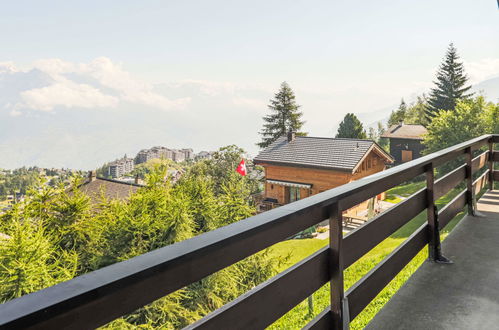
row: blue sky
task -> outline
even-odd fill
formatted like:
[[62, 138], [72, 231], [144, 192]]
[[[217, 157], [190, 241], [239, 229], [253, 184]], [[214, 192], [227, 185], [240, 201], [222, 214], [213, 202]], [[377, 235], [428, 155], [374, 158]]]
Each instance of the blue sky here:
[[[21, 165], [64, 166], [89, 168], [128, 152], [154, 145], [175, 147], [192, 146], [197, 151], [237, 143], [254, 154], [262, 117], [266, 112], [265, 105], [283, 80], [289, 81], [305, 114], [306, 128], [311, 135], [331, 136], [345, 112], [365, 113], [366, 122], [373, 120], [376, 114], [396, 105], [403, 96], [408, 99], [429, 89], [435, 72], [450, 41], [455, 43], [473, 83], [499, 75], [499, 11], [495, 0], [392, 1], [46, 1], [10, 1], [2, 4], [0, 24], [0, 62], [9, 67], [8, 84], [0, 94], [0, 128], [5, 130], [0, 136], [0, 151], [9, 153], [14, 161], [0, 161], [0, 167], [12, 167]], [[67, 137], [67, 143], [29, 158], [39, 140], [58, 146], [61, 134]], [[99, 151], [82, 157], [79, 153], [68, 155], [68, 146], [75, 150], [92, 150], [86, 131], [100, 142]], [[73, 119], [80, 121], [81, 135], [76, 137], [68, 124]], [[35, 76], [41, 81], [34, 83], [34, 69], [47, 74], [50, 78]], [[41, 122], [47, 123], [43, 130], [36, 125]], [[139, 127], [148, 133], [133, 133]], [[52, 84], [54, 88], [38, 90]]]

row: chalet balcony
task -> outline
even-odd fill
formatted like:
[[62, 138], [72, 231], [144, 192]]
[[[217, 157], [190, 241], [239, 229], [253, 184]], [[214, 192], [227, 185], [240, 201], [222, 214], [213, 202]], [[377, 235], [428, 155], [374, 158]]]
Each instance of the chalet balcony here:
[[[495, 181], [499, 181], [499, 170], [494, 170], [494, 163], [499, 161], [499, 151], [493, 148], [499, 141], [499, 135], [484, 135], [479, 137], [350, 183], [269, 211], [201, 235], [98, 270], [0, 305], [0, 328], [5, 329], [29, 328], [58, 329], [85, 329], [98, 327], [205, 277], [325, 220], [329, 220], [330, 244], [195, 323], [190, 328], [215, 329], [258, 329], [268, 326], [324, 285], [330, 283], [330, 305], [305, 327], [311, 329], [346, 329], [349, 324], [403, 268], [422, 248], [428, 248], [430, 258], [415, 273], [375, 317], [368, 327], [375, 329], [410, 328], [495, 328], [498, 322], [499, 292], [497, 285], [499, 261], [499, 191], [493, 190]], [[395, 206], [381, 213], [347, 234], [343, 234], [342, 212], [393, 187], [419, 176], [425, 176], [426, 186]], [[348, 290], [344, 290], [344, 270], [421, 212], [426, 212], [427, 220], [406, 240]], [[463, 209], [469, 213], [441, 244], [439, 232]], [[460, 162], [454, 170], [439, 178], [435, 179], [435, 169], [449, 161]], [[435, 201], [456, 188], [460, 192], [443, 208], [437, 209]]]

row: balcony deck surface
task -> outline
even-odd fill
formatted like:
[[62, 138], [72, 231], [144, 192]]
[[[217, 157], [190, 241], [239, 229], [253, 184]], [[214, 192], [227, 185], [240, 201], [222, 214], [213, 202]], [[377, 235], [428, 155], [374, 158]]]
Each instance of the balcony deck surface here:
[[455, 263], [449, 265], [436, 264], [426, 261], [382, 309], [366, 328], [372, 329], [499, 329], [499, 191], [488, 191], [478, 202], [478, 216], [467, 216], [459, 223], [442, 243], [443, 254]]

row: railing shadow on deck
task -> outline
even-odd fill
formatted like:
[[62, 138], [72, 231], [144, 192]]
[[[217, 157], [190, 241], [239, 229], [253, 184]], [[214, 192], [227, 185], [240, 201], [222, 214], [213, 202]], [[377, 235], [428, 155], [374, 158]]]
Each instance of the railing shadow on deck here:
[[[493, 171], [493, 162], [499, 162], [499, 151], [493, 151], [493, 143], [499, 143], [499, 135], [484, 135], [479, 137], [373, 175], [195, 237], [98, 270], [0, 305], [0, 328], [86, 329], [100, 326], [241, 260], [328, 218], [330, 229], [330, 245], [320, 250], [193, 324], [188, 328], [221, 329], [262, 328], [269, 325], [328, 282], [331, 284], [331, 306], [322, 312], [305, 327], [316, 329], [345, 328], [414, 256], [425, 246], [429, 245], [430, 259], [439, 260], [439, 230], [466, 206], [469, 212], [474, 212], [474, 195], [482, 188], [499, 180], [499, 171]], [[426, 187], [343, 237], [341, 212], [418, 175], [426, 175]], [[347, 291], [343, 291], [343, 271], [426, 208], [428, 222], [422, 225], [405, 241]], [[436, 181], [434, 175], [434, 168], [463, 155], [467, 162]], [[435, 201], [464, 181], [467, 186], [441, 210], [436, 210]], [[487, 169], [473, 182], [473, 174], [488, 165]], [[473, 158], [474, 151], [488, 146], [487, 150]]]

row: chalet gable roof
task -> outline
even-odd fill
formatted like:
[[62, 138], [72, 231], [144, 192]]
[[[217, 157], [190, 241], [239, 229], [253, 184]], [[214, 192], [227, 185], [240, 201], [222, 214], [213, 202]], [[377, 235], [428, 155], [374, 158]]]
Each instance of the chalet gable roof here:
[[422, 125], [402, 124], [396, 124], [398, 125], [393, 125], [389, 127], [387, 131], [381, 135], [381, 137], [388, 138], [395, 138], [408, 139], [421, 140], [423, 139], [423, 135], [427, 133], [427, 129]]
[[87, 179], [87, 180], [79, 186], [79, 189], [90, 197], [93, 203], [97, 203], [100, 199], [101, 193], [103, 193], [107, 198], [112, 199], [124, 200], [129, 198], [131, 194], [135, 193], [140, 187], [143, 187], [143, 185], [131, 183], [124, 182], [105, 178], [97, 177]]
[[332, 138], [296, 136], [292, 141], [288, 142], [287, 138], [283, 136], [279, 138], [269, 146], [260, 152], [254, 160], [255, 164], [269, 163], [293, 166], [311, 167], [329, 169], [348, 171], [353, 172], [368, 153], [373, 150], [388, 163], [392, 163], [394, 159], [372, 140]]

